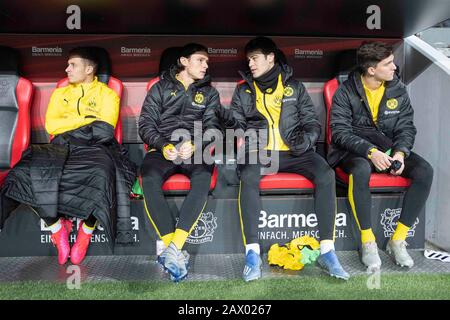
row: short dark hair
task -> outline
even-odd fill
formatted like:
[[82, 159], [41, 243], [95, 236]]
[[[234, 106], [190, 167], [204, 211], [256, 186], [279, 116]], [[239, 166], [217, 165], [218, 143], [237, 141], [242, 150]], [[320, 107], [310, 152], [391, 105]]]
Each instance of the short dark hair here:
[[182, 47], [169, 47], [164, 50], [161, 54], [160, 58], [159, 71], [159, 75], [160, 75], [165, 71], [169, 71], [172, 66], [177, 64], [177, 61], [180, 55], [180, 52]]
[[207, 53], [208, 52], [207, 48], [203, 45], [198, 43], [189, 43], [187, 44], [181, 48], [180, 53], [180, 57], [183, 57], [188, 58], [193, 54], [197, 52], [202, 52], [202, 51]]
[[368, 68], [372, 67], [376, 67], [377, 64], [388, 57], [393, 53], [393, 48], [392, 46], [382, 42], [365, 42], [357, 49], [357, 62], [359, 70], [363, 74], [367, 73]]
[[88, 64], [92, 66], [94, 71], [93, 73], [96, 74], [98, 68], [99, 60], [97, 56], [94, 51], [94, 50], [88, 47], [75, 47], [69, 51], [69, 59], [73, 57], [79, 57], [83, 59], [87, 60]]
[[253, 39], [248, 42], [244, 49], [246, 57], [249, 53], [257, 51], [261, 51], [262, 54], [267, 55], [273, 53], [275, 58], [275, 62], [283, 63], [287, 62], [286, 58], [284, 54], [277, 46], [273, 40], [267, 37], [260, 36]]
[[197, 52], [204, 52], [208, 53], [208, 49], [203, 45], [198, 43], [189, 43], [179, 49], [179, 55], [177, 59], [177, 72], [184, 70], [184, 66], [181, 63], [180, 58], [183, 57], [188, 58], [193, 54]]

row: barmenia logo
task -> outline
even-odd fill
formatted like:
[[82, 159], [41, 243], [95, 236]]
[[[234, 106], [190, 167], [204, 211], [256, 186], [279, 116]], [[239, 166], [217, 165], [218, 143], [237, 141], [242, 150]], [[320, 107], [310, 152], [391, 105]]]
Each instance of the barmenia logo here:
[[296, 48], [294, 51], [294, 54], [295, 58], [303, 59], [308, 58], [306, 59], [322, 58], [323, 56], [323, 50], [319, 49], [300, 49]]
[[208, 47], [208, 54], [211, 56], [236, 56], [238, 52], [239, 51], [235, 48], [214, 48]]
[[[267, 211], [261, 210], [259, 218], [259, 228], [283, 228], [290, 227], [295, 228], [306, 227], [315, 228], [318, 224], [317, 217], [315, 213], [303, 214], [277, 214], [279, 213], [271, 214], [267, 214]], [[338, 213], [335, 219], [336, 223], [336, 227], [343, 227], [347, 226], [347, 215], [344, 213]]]
[[63, 50], [62, 48], [57, 46], [55, 47], [38, 47], [34, 46], [31, 48], [32, 52], [32, 56], [62, 56]]
[[151, 52], [151, 48], [145, 47], [139, 47], [141, 48], [135, 47], [121, 47], [121, 56], [140, 56], [138, 57], [150, 56]]

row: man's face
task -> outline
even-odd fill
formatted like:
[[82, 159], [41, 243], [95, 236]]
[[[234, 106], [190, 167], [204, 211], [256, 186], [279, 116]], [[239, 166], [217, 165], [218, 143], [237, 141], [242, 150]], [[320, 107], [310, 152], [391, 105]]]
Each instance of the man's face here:
[[71, 57], [68, 61], [68, 65], [65, 71], [68, 77], [69, 83], [74, 84], [83, 83], [88, 81], [93, 71], [93, 67], [87, 64], [85, 59], [78, 57]]
[[202, 79], [205, 77], [208, 67], [209, 58], [207, 52], [199, 51], [189, 56], [189, 58], [182, 57], [181, 60], [182, 64], [185, 66], [185, 70], [190, 78], [192, 78], [194, 81]]
[[272, 53], [265, 55], [260, 51], [258, 50], [259, 51], [250, 52], [247, 56], [248, 65], [253, 77], [254, 78], [258, 78], [268, 72], [274, 65], [274, 54]]
[[368, 69], [369, 74], [370, 74], [374, 76], [376, 80], [383, 81], [390, 81], [394, 78], [395, 70], [397, 69], [394, 63], [394, 55], [391, 54], [390, 56], [380, 61], [374, 68], [372, 67]]

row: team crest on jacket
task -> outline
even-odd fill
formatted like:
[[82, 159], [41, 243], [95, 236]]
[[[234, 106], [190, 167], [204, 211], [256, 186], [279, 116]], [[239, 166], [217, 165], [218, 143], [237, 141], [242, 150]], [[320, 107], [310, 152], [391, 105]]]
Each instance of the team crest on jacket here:
[[288, 86], [284, 88], [284, 96], [289, 97], [291, 97], [293, 95], [294, 89], [293, 91], [292, 87]]
[[199, 104], [201, 104], [204, 100], [204, 95], [200, 92], [196, 93], [196, 94], [194, 98], [194, 101]]
[[398, 103], [397, 99], [393, 98], [392, 98], [388, 100], [387, 100], [386, 104], [387, 108], [390, 108], [388, 109], [393, 110], [397, 108], [398, 104]]

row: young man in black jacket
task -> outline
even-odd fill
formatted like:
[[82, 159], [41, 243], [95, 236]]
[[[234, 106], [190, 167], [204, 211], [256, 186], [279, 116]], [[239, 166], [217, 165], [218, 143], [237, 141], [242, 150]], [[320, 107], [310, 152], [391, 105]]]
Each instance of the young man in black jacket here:
[[[261, 278], [261, 260], [257, 234], [258, 224], [258, 217], [262, 208], [259, 190], [261, 176], [266, 168], [258, 155], [267, 152], [272, 160], [271, 167], [278, 164], [278, 172], [290, 172], [302, 174], [315, 183], [315, 209], [318, 217], [321, 248], [321, 254], [317, 261], [332, 276], [346, 280], [350, 277], [340, 264], [334, 250], [334, 230], [336, 209], [335, 182], [334, 172], [323, 158], [315, 152], [314, 147], [320, 133], [320, 125], [312, 102], [303, 84], [293, 78], [293, 71], [285, 62], [285, 57], [272, 40], [265, 37], [257, 37], [246, 44], [245, 51], [250, 72], [240, 74], [245, 80], [236, 87], [231, 106], [237, 127], [247, 132], [254, 130], [258, 137], [245, 144], [246, 160], [244, 164], [239, 164], [240, 178], [239, 209], [241, 224], [246, 252], [246, 258], [243, 276], [245, 282]], [[251, 158], [258, 153], [257, 161], [252, 164]]]
[[407, 252], [405, 239], [410, 228], [425, 205], [432, 184], [433, 170], [429, 163], [411, 150], [413, 147], [416, 131], [413, 121], [413, 111], [405, 86], [396, 75], [392, 47], [380, 42], [365, 43], [357, 50], [358, 70], [350, 74], [349, 78], [338, 89], [333, 98], [330, 121], [332, 140], [328, 156], [328, 160], [331, 166], [340, 166], [349, 176], [349, 200], [361, 234], [361, 260], [371, 270], [379, 270], [381, 263], [375, 237], [371, 228], [371, 197], [369, 187], [370, 175], [374, 170], [412, 179], [412, 183], [404, 197], [401, 214], [395, 231], [388, 243], [387, 248], [388, 253], [392, 254], [396, 263], [402, 266], [411, 267], [415, 264]]
[[[216, 109], [220, 104], [219, 95], [216, 89], [211, 86], [208, 73], [208, 59], [207, 48], [200, 44], [190, 43], [182, 48], [177, 63], [161, 75], [160, 79], [149, 91], [143, 104], [139, 122], [139, 133], [144, 143], [148, 145], [149, 150], [144, 159], [141, 170], [142, 177], [145, 208], [150, 220], [158, 235], [163, 241], [167, 248], [158, 256], [158, 261], [170, 274], [173, 281], [177, 282], [183, 280], [187, 275], [188, 255], [185, 251], [181, 251], [190, 233], [194, 228], [206, 205], [210, 184], [213, 166], [205, 164], [203, 160], [199, 163], [193, 163], [194, 153], [202, 152], [202, 142], [195, 145], [193, 141], [202, 141], [201, 137], [196, 138], [194, 134], [201, 135], [208, 129], [220, 129], [216, 114]], [[189, 177], [191, 188], [176, 218], [172, 215], [162, 190], [162, 184], [174, 173], [183, 173]], [[194, 130], [197, 124], [202, 126], [202, 130]]]

